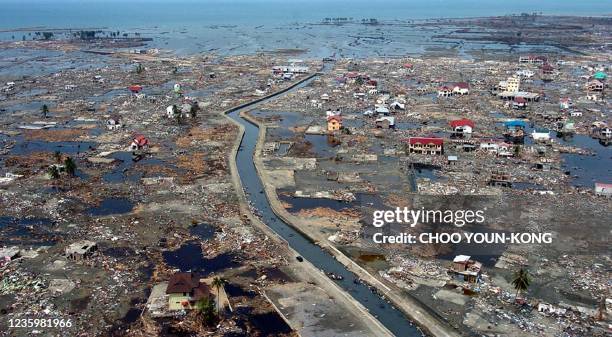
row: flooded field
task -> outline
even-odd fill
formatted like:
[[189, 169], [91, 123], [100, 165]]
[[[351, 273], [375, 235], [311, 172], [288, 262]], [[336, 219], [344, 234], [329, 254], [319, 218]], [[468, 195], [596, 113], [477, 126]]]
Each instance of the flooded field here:
[[6, 216], [0, 216], [0, 232], [1, 236], [0, 240], [0, 244], [7, 246], [18, 244], [19, 245], [46, 246], [54, 246], [59, 239], [59, 237], [53, 233], [54, 222], [50, 219], [40, 218], [24, 218], [20, 219]]
[[12, 148], [10, 153], [14, 155], [23, 155], [38, 152], [47, 152], [51, 154], [58, 152], [70, 154], [78, 154], [89, 151], [95, 148], [96, 144], [92, 142], [60, 142], [38, 141], [18, 141], [17, 144]]
[[584, 135], [574, 135], [568, 141], [561, 138], [556, 138], [560, 143], [566, 145], [575, 146], [589, 151], [593, 153], [592, 155], [562, 154], [563, 162], [563, 166], [569, 173], [572, 177], [572, 184], [576, 186], [585, 187], [591, 187], [597, 182], [605, 182], [612, 179], [612, 147], [603, 145], [597, 140]]
[[107, 198], [102, 200], [98, 206], [92, 207], [86, 212], [92, 216], [100, 216], [117, 215], [125, 213], [131, 212], [133, 208], [133, 204], [129, 199], [125, 198]]
[[230, 268], [238, 267], [240, 264], [235, 261], [240, 258], [231, 254], [221, 254], [211, 258], [204, 257], [200, 243], [195, 241], [191, 241], [186, 243], [174, 251], [167, 251], [163, 253], [164, 261], [170, 266], [184, 272], [190, 271], [193, 272], [197, 272], [205, 276], [206, 275], [218, 272]]
[[214, 236], [216, 232], [216, 228], [215, 227], [208, 224], [203, 223], [201, 224], [197, 224], [191, 227], [190, 232], [192, 234], [198, 237], [200, 240], [205, 241], [209, 240], [214, 237]]

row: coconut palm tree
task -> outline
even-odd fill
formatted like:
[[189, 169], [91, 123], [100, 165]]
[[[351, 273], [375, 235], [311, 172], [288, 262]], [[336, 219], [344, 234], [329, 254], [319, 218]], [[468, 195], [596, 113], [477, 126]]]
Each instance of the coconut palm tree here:
[[199, 109], [199, 105], [196, 103], [192, 105], [191, 104], [190, 110], [190, 114], [192, 118], [195, 118]]
[[520, 268], [515, 274], [512, 283], [517, 292], [516, 293], [515, 298], [518, 298], [519, 293], [527, 290], [531, 282], [531, 279], [529, 273], [526, 269]]
[[521, 153], [521, 149], [520, 145], [516, 145], [514, 148], [514, 153], [515, 157], [519, 157]]
[[64, 161], [64, 164], [66, 172], [71, 176], [74, 176], [76, 172], [76, 164], [72, 158], [71, 157], [67, 157]]
[[602, 296], [599, 303], [596, 318], [598, 321], [602, 321], [605, 320], [606, 316], [607, 309], [606, 304], [606, 298]]
[[220, 293], [220, 289], [223, 288], [226, 282], [226, 281], [221, 278], [217, 277], [215, 277], [212, 281], [211, 286], [214, 288], [216, 288], [217, 294], [217, 312], [219, 313], [221, 308]]
[[135, 70], [137, 74], [140, 74], [144, 72], [145, 70], [144, 66], [143, 65], [139, 63], [139, 65], [138, 63]]
[[213, 324], [215, 319], [214, 305], [212, 301], [208, 298], [203, 298], [196, 303], [196, 308], [203, 321], [205, 325], [209, 326]]

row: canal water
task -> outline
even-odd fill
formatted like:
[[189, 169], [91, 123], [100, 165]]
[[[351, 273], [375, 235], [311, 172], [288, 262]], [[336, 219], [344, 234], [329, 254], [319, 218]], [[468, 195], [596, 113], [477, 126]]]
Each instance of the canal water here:
[[[272, 210], [265, 193], [259, 193], [264, 189], [256, 170], [253, 160], [259, 131], [258, 127], [252, 124], [239, 116], [240, 112], [253, 107], [255, 104], [239, 108], [229, 113], [229, 116], [244, 127], [245, 131], [236, 159], [239, 174], [248, 199], [256, 209], [260, 212], [262, 221], [287, 241], [292, 248], [298, 252], [301, 256], [326, 273], [341, 275], [344, 279], [335, 282], [369, 310], [387, 329], [397, 336], [422, 336], [421, 332], [417, 328], [403, 313], [389, 304], [367, 286], [357, 281], [357, 277], [331, 255], [312, 242], [277, 216]], [[309, 84], [310, 80], [303, 83], [297, 87], [302, 87]]]

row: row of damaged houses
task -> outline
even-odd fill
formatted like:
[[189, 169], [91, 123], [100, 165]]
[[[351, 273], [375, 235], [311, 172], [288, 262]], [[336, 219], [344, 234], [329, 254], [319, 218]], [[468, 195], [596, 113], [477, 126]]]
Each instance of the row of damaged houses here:
[[468, 95], [470, 91], [469, 83], [465, 82], [457, 82], [457, 83], [450, 85], [445, 85], [438, 88], [437, 96], [440, 97], [448, 97], [456, 95]]
[[289, 65], [273, 66], [272, 71], [273, 75], [277, 76], [285, 80], [292, 80], [295, 74], [305, 74], [310, 72], [310, 68], [308, 66], [304, 65], [302, 60], [289, 60]]
[[[390, 93], [378, 89], [378, 82], [367, 75], [356, 72], [349, 72], [336, 78], [336, 86], [343, 86], [349, 83], [358, 83], [360, 92], [354, 94], [355, 98], [366, 99], [370, 93], [366, 94], [360, 94], [364, 87], [370, 90], [374, 90], [372, 94], [377, 94], [375, 108], [362, 113], [366, 116], [375, 118], [374, 123], [375, 127], [381, 129], [392, 129], [396, 127], [396, 117], [392, 115], [393, 112], [407, 109], [404, 101], [399, 100], [404, 97], [401, 91], [392, 104], [387, 103], [392, 97]], [[405, 138], [406, 148], [409, 153], [436, 155], [443, 154], [445, 145], [448, 141], [471, 139], [476, 123], [466, 118], [450, 121], [450, 140], [437, 136], [425, 135]], [[540, 101], [541, 93], [525, 91], [521, 86], [521, 78], [530, 78], [536, 73], [528, 68], [518, 71], [505, 81], [501, 81], [496, 88], [496, 96], [507, 101], [507, 106], [516, 109], [526, 109], [529, 103]], [[488, 139], [475, 139], [467, 144], [465, 149], [474, 150], [478, 149], [489, 152], [495, 153], [500, 156], [514, 156], [516, 152], [516, 143], [521, 143], [525, 135], [526, 125], [506, 125], [507, 129], [503, 135], [505, 139], [494, 140]], [[438, 97], [445, 97], [470, 94], [470, 85], [466, 82], [459, 82], [448, 85], [438, 87]], [[520, 62], [540, 65], [543, 74], [554, 72], [554, 68], [545, 57], [527, 57]], [[537, 142], [547, 142], [551, 140], [550, 130], [534, 128], [529, 135]], [[333, 117], [327, 116], [328, 131], [337, 131], [342, 129], [342, 117]], [[560, 109], [568, 109], [573, 105], [570, 98], [561, 98], [559, 102]], [[581, 111], [567, 111], [569, 117], [580, 117]], [[321, 96], [321, 100], [326, 101], [332, 100], [331, 96], [326, 93]], [[563, 126], [572, 125], [571, 120]], [[602, 79], [606, 76], [597, 75]]]
[[[445, 139], [436, 137], [410, 137], [405, 140], [407, 147], [409, 153], [432, 155], [440, 155], [444, 154]], [[506, 142], [502, 139], [479, 139], [479, 140], [461, 144], [466, 151], [478, 149], [482, 151], [495, 154], [501, 157], [510, 157], [514, 155], [513, 149], [517, 145]]]
[[[488, 152], [507, 157], [514, 156], [514, 143], [522, 143], [526, 126], [524, 121], [517, 120], [506, 122], [507, 132], [503, 134], [506, 140], [476, 139], [465, 144], [464, 150], [467, 151], [479, 149]], [[406, 147], [408, 153], [428, 155], [439, 155], [444, 154], [445, 138], [434, 136], [414, 136], [404, 140]], [[471, 120], [467, 118], [463, 118], [450, 121], [450, 135], [451, 139], [471, 140], [475, 127], [475, 123]], [[375, 127], [382, 129], [394, 129], [396, 124], [395, 116], [389, 116], [388, 110], [384, 110], [382, 115], [375, 120]], [[328, 125], [327, 129], [330, 133], [342, 129], [342, 118], [339, 114], [332, 116], [328, 113], [327, 120]], [[551, 139], [549, 130], [539, 129], [534, 129], [531, 135], [536, 142], [545, 142]], [[367, 115], [369, 116], [380, 115], [372, 112]]]

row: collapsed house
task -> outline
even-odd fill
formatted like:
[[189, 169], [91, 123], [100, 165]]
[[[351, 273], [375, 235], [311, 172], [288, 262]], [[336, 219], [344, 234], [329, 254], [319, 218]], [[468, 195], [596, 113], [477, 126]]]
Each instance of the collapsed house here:
[[108, 118], [106, 124], [108, 130], [117, 130], [123, 127], [123, 126], [120, 120], [119, 116], [112, 116]]
[[73, 260], [82, 260], [90, 257], [97, 249], [97, 245], [95, 242], [87, 240], [82, 240], [74, 243], [65, 248], [65, 255], [68, 259]]
[[391, 129], [395, 128], [395, 117], [391, 116], [383, 116], [375, 120], [376, 129], [377, 128], [387, 129]]
[[141, 135], [136, 135], [133, 139], [130, 145], [130, 150], [133, 151], [141, 150], [145, 148], [148, 144], [148, 140], [145, 136]]
[[476, 283], [480, 282], [482, 263], [471, 259], [471, 257], [466, 255], [457, 255], [454, 259], [449, 272], [454, 275], [456, 280], [464, 282], [472, 283]]
[[11, 246], [13, 247], [0, 248], [0, 267], [1, 267], [7, 264], [11, 261], [19, 258], [20, 256], [20, 251], [19, 247], [15, 246]]
[[596, 195], [605, 196], [609, 197], [612, 196], [612, 184], [600, 183], [595, 183], [594, 192]]

